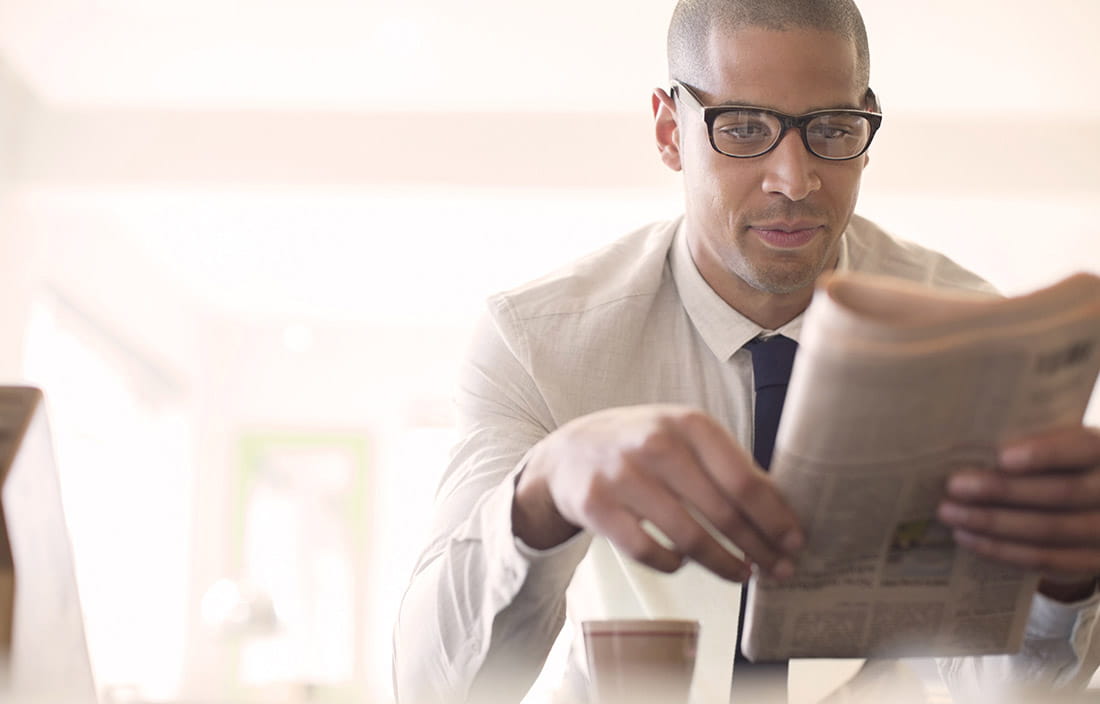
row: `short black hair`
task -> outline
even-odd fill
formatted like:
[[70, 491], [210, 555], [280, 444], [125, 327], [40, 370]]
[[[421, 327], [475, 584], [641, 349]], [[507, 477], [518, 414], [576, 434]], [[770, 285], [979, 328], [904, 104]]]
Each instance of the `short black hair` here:
[[708, 70], [705, 60], [710, 32], [716, 28], [728, 32], [750, 27], [781, 31], [797, 28], [832, 32], [852, 42], [856, 48], [858, 80], [864, 89], [869, 85], [870, 61], [866, 29], [861, 15], [853, 0], [678, 0], [669, 26], [667, 46], [670, 77], [690, 83], [698, 81]]

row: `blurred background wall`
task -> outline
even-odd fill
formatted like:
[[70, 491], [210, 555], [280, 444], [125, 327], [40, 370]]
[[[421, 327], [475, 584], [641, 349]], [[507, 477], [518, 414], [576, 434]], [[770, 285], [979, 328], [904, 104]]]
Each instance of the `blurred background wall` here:
[[[662, 42], [672, 0], [539, 3], [343, 0], [0, 0], [0, 360], [0, 380], [41, 384], [50, 404], [96, 674], [105, 694], [154, 700], [389, 700], [389, 631], [450, 442], [452, 373], [486, 294], [523, 281], [651, 220], [679, 213], [679, 178], [661, 167], [651, 138], [649, 92], [666, 81]], [[919, 4], [862, 0], [872, 48], [872, 81], [888, 114], [865, 175], [861, 211], [901, 236], [942, 249], [1012, 294], [1079, 270], [1100, 271], [1100, 50], [1095, 40], [1100, 4], [1090, 0], [928, 0]]]

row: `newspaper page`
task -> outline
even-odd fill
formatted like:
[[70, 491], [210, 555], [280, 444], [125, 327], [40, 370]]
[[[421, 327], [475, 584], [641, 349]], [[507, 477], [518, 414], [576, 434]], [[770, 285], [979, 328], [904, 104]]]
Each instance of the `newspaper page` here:
[[781, 584], [765, 577], [750, 582], [742, 648], [750, 659], [764, 661], [803, 657], [950, 656], [1018, 651], [1038, 576], [980, 558], [956, 546], [949, 530], [935, 519], [948, 474], [963, 467], [994, 467], [998, 448], [1014, 437], [1081, 422], [1100, 370], [1100, 277], [1081, 273], [1031, 295], [1006, 299], [932, 289], [864, 274], [835, 274], [821, 284], [807, 313], [778, 435], [770, 473], [803, 522], [808, 539], [794, 578]]

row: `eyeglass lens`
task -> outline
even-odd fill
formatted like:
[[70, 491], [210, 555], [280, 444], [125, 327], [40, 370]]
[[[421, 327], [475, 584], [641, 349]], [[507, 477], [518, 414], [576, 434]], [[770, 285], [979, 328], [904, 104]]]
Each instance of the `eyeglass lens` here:
[[[734, 156], [747, 157], [759, 155], [769, 150], [783, 135], [783, 124], [778, 117], [768, 112], [744, 109], [727, 111], [718, 115], [714, 121], [712, 132], [715, 147], [723, 153]], [[836, 112], [815, 116], [802, 126], [805, 140], [812, 152], [821, 157], [829, 159], [840, 159], [853, 157], [864, 149], [872, 133], [872, 125], [866, 117], [852, 113]]]

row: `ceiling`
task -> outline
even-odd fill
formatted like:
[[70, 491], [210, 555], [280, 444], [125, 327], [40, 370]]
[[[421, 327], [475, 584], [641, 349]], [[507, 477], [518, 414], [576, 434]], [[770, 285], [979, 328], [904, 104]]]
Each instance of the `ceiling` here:
[[[507, 0], [406, 0], [402, 3], [361, 0], [0, 0], [0, 45], [17, 72], [50, 104], [69, 106], [150, 106], [207, 109], [239, 108], [434, 111], [541, 110], [633, 111], [646, 104], [651, 87], [664, 81], [662, 38], [673, 0], [566, 0], [554, 3], [524, 3]], [[957, 109], [1066, 109], [1100, 116], [1100, 92], [1093, 88], [1100, 61], [1096, 30], [1100, 25], [1100, 3], [1095, 0], [924, 0], [918, 4], [888, 0], [860, 0], [872, 40], [873, 79], [888, 108], [896, 110]]]

